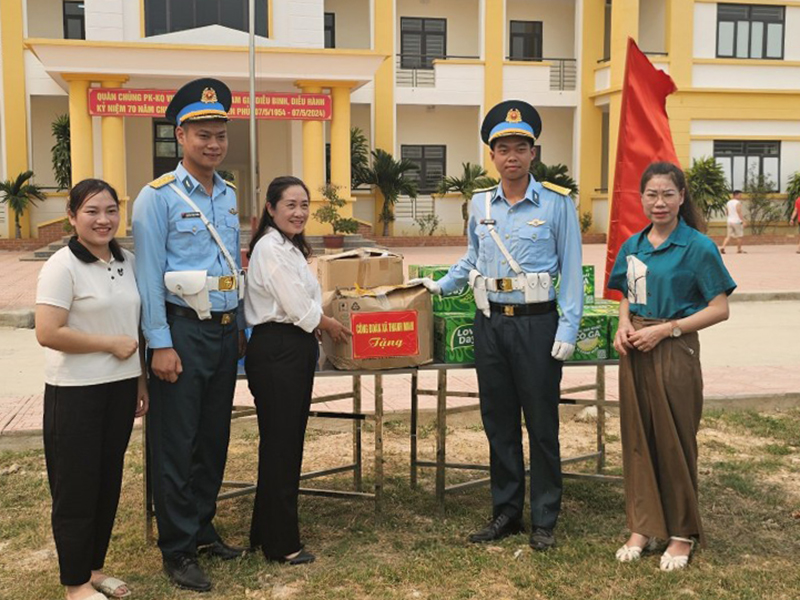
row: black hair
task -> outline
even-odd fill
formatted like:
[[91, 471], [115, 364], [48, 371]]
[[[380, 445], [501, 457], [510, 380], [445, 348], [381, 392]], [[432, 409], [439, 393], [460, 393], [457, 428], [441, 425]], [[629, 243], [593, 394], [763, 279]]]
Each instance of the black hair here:
[[268, 205], [275, 209], [278, 202], [282, 198], [284, 191], [291, 187], [298, 186], [303, 187], [310, 200], [310, 193], [307, 186], [301, 179], [291, 176], [279, 176], [271, 181], [266, 192], [266, 201], [259, 224], [250, 241], [247, 257], [251, 256], [258, 240], [266, 234], [268, 228], [273, 228], [280, 232], [283, 237], [297, 247], [306, 259], [310, 258], [312, 251], [303, 232], [297, 234], [290, 238], [278, 228], [268, 210]]
[[[76, 216], [78, 211], [85, 202], [92, 197], [104, 191], [109, 193], [118, 208], [120, 203], [116, 190], [104, 180], [89, 178], [81, 181], [74, 185], [69, 191], [67, 203], [67, 210], [72, 216]], [[115, 256], [121, 254], [120, 246], [116, 239], [112, 238], [109, 243], [110, 249]]]
[[742, 191], [738, 189], [734, 189], [736, 190], [733, 190], [732, 195], [735, 195], [743, 193], [742, 192]]
[[643, 195], [647, 184], [655, 176], [669, 176], [680, 192], [684, 193], [684, 200], [679, 209], [679, 216], [685, 221], [687, 225], [697, 230], [700, 230], [701, 218], [699, 213], [691, 198], [687, 184], [685, 175], [681, 168], [669, 162], [654, 162], [649, 165], [642, 175], [640, 182], [640, 194]]

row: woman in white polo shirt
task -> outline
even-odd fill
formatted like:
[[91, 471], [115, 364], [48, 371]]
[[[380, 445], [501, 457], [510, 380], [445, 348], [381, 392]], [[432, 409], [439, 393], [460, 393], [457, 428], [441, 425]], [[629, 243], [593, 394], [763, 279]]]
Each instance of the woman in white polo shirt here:
[[140, 301], [134, 276], [133, 255], [119, 246], [114, 237], [120, 222], [118, 197], [114, 189], [102, 180], [88, 179], [78, 183], [70, 190], [67, 214], [77, 234], [47, 261], [39, 275], [36, 303], [36, 336], [45, 351], [44, 446], [52, 501], [52, 524], [59, 560], [61, 583], [66, 586], [67, 600], [100, 600], [125, 597], [131, 593], [124, 582], [102, 572], [120, 495], [124, 457], [135, 417], [147, 412], [148, 399], [139, 348]]

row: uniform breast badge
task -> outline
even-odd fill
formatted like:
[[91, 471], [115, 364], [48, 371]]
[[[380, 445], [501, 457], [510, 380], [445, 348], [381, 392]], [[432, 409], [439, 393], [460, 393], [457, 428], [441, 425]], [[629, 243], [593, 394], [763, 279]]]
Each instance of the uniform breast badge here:
[[544, 220], [538, 219], [534, 219], [532, 220], [527, 222], [527, 224], [536, 227], [540, 226], [546, 223], [546, 221]]

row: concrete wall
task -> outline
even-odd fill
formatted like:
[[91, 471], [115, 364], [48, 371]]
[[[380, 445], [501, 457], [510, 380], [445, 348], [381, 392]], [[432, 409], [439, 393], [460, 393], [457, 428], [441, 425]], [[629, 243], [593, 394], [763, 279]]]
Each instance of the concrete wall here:
[[575, 4], [573, 0], [507, 0], [506, 11], [506, 30], [504, 56], [508, 56], [509, 48], [509, 24], [511, 20], [532, 21], [543, 21], [543, 51], [544, 57], [559, 58], [575, 58]]
[[549, 165], [560, 163], [568, 167], [573, 178], [577, 178], [573, 170], [573, 127], [574, 109], [562, 108], [551, 108], [547, 107], [538, 109], [543, 121], [542, 134], [537, 143], [541, 145], [543, 162]]
[[472, 56], [477, 57], [481, 54], [480, 41], [481, 36], [480, 32], [479, 5], [478, 0], [437, 0], [433, 2], [424, 2], [420, 0], [396, 0], [396, 51], [399, 55], [401, 50], [400, 23], [400, 17], [443, 18], [447, 19], [447, 30], [446, 51], [449, 56]]
[[126, 178], [127, 192], [130, 198], [135, 199], [141, 189], [155, 178], [162, 175], [153, 173], [153, 120], [148, 118], [124, 118], [125, 132], [126, 154]]
[[60, 0], [27, 0], [26, 4], [27, 20], [27, 37], [36, 38], [64, 39], [63, 16], [63, 2]]
[[272, 0], [273, 34], [273, 40], [283, 47], [323, 48], [324, 44], [324, 8], [325, 4], [323, 0]]
[[324, 0], [324, 13], [335, 13], [335, 48], [369, 49], [371, 44], [370, 0]]
[[33, 207], [31, 213], [33, 224], [65, 216], [65, 199], [63, 194], [54, 197], [56, 183], [52, 168], [51, 151], [54, 141], [51, 132], [51, 123], [57, 116], [68, 112], [68, 102], [65, 96], [35, 96], [30, 98], [31, 104], [31, 119], [30, 148], [32, 160], [30, 166], [34, 173], [34, 182], [38, 185], [49, 189], [45, 190], [49, 196], [46, 200]]
[[86, 39], [97, 41], [120, 41], [125, 39], [124, 15], [123, 0], [85, 0], [85, 19]]

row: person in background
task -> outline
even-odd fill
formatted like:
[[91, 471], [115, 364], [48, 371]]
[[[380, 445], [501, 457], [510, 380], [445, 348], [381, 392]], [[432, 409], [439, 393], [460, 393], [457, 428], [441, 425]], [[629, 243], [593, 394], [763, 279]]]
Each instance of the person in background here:
[[284, 176], [273, 179], [267, 190], [265, 207], [258, 227], [250, 242], [248, 280], [245, 296], [245, 314], [248, 325], [253, 327], [245, 361], [248, 383], [255, 400], [260, 438], [257, 488], [251, 526], [251, 547], [260, 548], [267, 560], [297, 565], [313, 562], [316, 558], [301, 544], [298, 519], [298, 496], [305, 432], [308, 419], [318, 352], [317, 336], [323, 332], [337, 342], [345, 341], [351, 333], [344, 325], [322, 313], [320, 286], [307, 264], [311, 251], [303, 232], [309, 217], [310, 200], [307, 186], [299, 178]]
[[120, 496], [125, 452], [130, 438], [134, 419], [147, 413], [148, 398], [139, 333], [140, 303], [134, 272], [134, 257], [113, 239], [120, 223], [119, 202], [116, 191], [103, 180], [87, 179], [77, 183], [69, 192], [67, 215], [75, 233], [67, 245], [48, 259], [38, 277], [35, 318], [37, 340], [45, 349], [45, 380], [43, 436], [48, 479], [52, 497], [52, 526], [59, 560], [60, 576], [68, 600], [99, 600], [127, 597], [131, 593], [124, 581], [105, 575], [103, 568]]
[[235, 188], [216, 172], [228, 152], [227, 112], [231, 104], [231, 92], [224, 83], [215, 79], [198, 79], [184, 85], [175, 95], [166, 110], [166, 118], [176, 126], [175, 133], [184, 155], [176, 169], [145, 186], [135, 201], [132, 220], [137, 259], [137, 277], [143, 305], [142, 328], [147, 341], [150, 372], [149, 382], [152, 405], [148, 420], [148, 439], [151, 455], [153, 497], [158, 528], [158, 542], [166, 575], [176, 586], [200, 592], [211, 590], [212, 583], [197, 561], [200, 553], [228, 561], [243, 556], [245, 549], [230, 546], [221, 539], [213, 523], [227, 457], [232, 407], [239, 358], [245, 350], [244, 319], [239, 307], [241, 294], [239, 221]]
[[800, 195], [794, 201], [794, 206], [789, 221], [790, 225], [795, 224], [798, 226], [798, 242], [796, 250], [796, 253], [800, 254]]
[[735, 239], [739, 253], [745, 253], [742, 248], [742, 239], [746, 224], [743, 217], [741, 197], [742, 192], [739, 190], [734, 190], [731, 199], [726, 203], [727, 219], [727, 234], [720, 249], [721, 254], [725, 254], [725, 249], [732, 236]]
[[[491, 159], [501, 177], [500, 186], [478, 191], [472, 197], [468, 227], [468, 251], [440, 281], [420, 280], [431, 293], [453, 294], [469, 281], [476, 298], [475, 333], [475, 361], [478, 378], [481, 414], [490, 448], [492, 520], [467, 538], [474, 543], [491, 542], [522, 531], [525, 496], [525, 468], [522, 443], [521, 416], [523, 412], [530, 443], [530, 497], [531, 531], [529, 542], [532, 549], [543, 552], [555, 546], [554, 530], [561, 508], [562, 486], [559, 438], [559, 404], [563, 362], [573, 354], [583, 307], [583, 285], [581, 259], [581, 238], [576, 209], [566, 188], [536, 181], [528, 171], [536, 155], [535, 143], [543, 126], [536, 108], [525, 102], [509, 99], [488, 111], [481, 129], [482, 141], [490, 147]], [[557, 274], [561, 275], [560, 291], [556, 294], [551, 284]]]
[[622, 292], [618, 330], [613, 345], [620, 354], [619, 383], [620, 420], [627, 520], [631, 536], [615, 555], [621, 563], [639, 559], [644, 551], [655, 551], [657, 540], [670, 540], [659, 564], [662, 571], [686, 568], [696, 543], [706, 544], [699, 509], [697, 477], [697, 434], [704, 402], [698, 331], [728, 319], [729, 313], [727, 296], [737, 287], [729, 274], [714, 243], [697, 230], [699, 217], [689, 196], [683, 171], [671, 163], [652, 163], [642, 175], [640, 187], [643, 210], [651, 224], [622, 244], [609, 278], [608, 287]]

